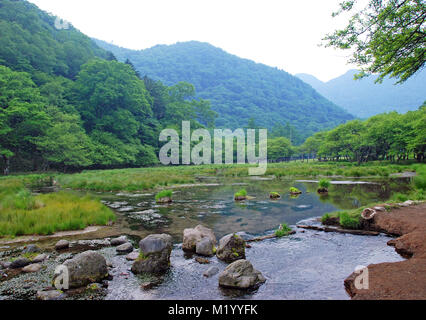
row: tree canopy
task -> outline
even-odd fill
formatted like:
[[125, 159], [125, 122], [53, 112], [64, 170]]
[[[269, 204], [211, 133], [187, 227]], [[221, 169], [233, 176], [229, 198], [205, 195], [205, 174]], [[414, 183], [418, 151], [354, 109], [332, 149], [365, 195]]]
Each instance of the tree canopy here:
[[414, 74], [423, 68], [426, 60], [426, 4], [424, 0], [370, 0], [367, 6], [360, 10], [356, 11], [357, 0], [350, 0], [341, 2], [340, 8], [333, 16], [355, 11], [346, 27], [328, 35], [324, 38], [326, 45], [342, 49], [353, 49], [353, 54], [350, 61], [362, 67], [362, 71], [357, 77], [362, 77], [368, 74], [380, 74], [376, 81], [380, 82], [387, 76], [399, 79], [399, 83], [404, 82]]

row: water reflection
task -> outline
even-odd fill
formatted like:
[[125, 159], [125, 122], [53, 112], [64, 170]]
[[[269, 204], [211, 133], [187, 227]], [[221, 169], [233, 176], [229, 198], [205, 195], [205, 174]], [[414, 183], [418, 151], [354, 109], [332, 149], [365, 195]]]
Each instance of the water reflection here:
[[[303, 219], [321, 216], [325, 213], [337, 210], [356, 208], [371, 203], [384, 201], [390, 197], [391, 193], [408, 187], [407, 182], [400, 179], [398, 183], [391, 179], [360, 184], [332, 184], [327, 195], [317, 195], [317, 183], [275, 179], [271, 180], [264, 180], [245, 178], [217, 180], [217, 183], [187, 187], [175, 190], [172, 204], [156, 204], [153, 194], [128, 195], [130, 194], [102, 195], [107, 204], [123, 216], [132, 230], [156, 232], [163, 232], [172, 234], [177, 242], [181, 241], [183, 229], [195, 226], [202, 223], [213, 229], [218, 237], [233, 232], [243, 231], [252, 234], [261, 234], [277, 228], [282, 222], [292, 225]], [[233, 195], [242, 188], [242, 184], [252, 198], [242, 202], [233, 201]], [[288, 191], [291, 186], [299, 188], [303, 193], [296, 197], [289, 195]], [[272, 191], [280, 193], [281, 199], [270, 200], [268, 195]]]

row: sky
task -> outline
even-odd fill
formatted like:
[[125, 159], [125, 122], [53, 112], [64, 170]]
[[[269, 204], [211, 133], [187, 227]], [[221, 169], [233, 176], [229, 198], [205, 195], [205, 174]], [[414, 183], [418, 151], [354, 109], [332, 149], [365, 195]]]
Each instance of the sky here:
[[29, 0], [40, 8], [66, 20], [86, 35], [106, 41], [129, 49], [144, 49], [159, 44], [170, 44], [193, 40], [207, 42], [232, 54], [284, 70], [292, 74], [301, 73], [311, 74], [323, 81], [328, 81], [343, 74], [348, 70], [357, 66], [346, 64], [351, 52], [319, 47], [321, 40], [327, 33], [345, 25], [349, 16], [331, 17], [332, 12], [336, 11], [340, 0], [185, 0]]

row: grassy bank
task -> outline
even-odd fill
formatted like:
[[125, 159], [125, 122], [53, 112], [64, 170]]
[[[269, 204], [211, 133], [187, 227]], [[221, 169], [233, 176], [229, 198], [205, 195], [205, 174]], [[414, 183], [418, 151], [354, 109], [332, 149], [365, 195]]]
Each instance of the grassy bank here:
[[105, 225], [109, 222], [116, 219], [114, 213], [97, 200], [88, 196], [80, 197], [70, 193], [62, 192], [38, 195], [32, 195], [27, 186], [32, 181], [37, 181], [40, 177], [32, 176], [28, 176], [23, 178], [4, 178], [0, 179], [0, 237], [13, 237], [23, 235], [47, 235], [59, 231], [78, 230], [83, 229], [90, 225]]
[[[148, 190], [156, 188], [195, 182], [197, 176], [243, 177], [248, 176], [248, 169], [251, 165], [204, 165], [200, 166], [190, 166], [164, 167], [129, 169], [84, 171], [82, 173], [74, 174], [57, 175], [56, 178], [62, 187], [81, 190], [104, 191], [127, 191], [131, 192]], [[335, 163], [329, 162], [325, 163], [317, 162], [292, 162], [288, 163], [280, 163], [268, 164], [266, 175], [273, 175], [278, 178], [285, 177], [331, 177], [335, 176], [352, 177], [387, 177], [391, 174], [407, 171], [415, 171], [415, 165], [397, 165], [384, 162], [378, 163], [368, 163], [361, 166], [356, 166], [351, 163]]]
[[[387, 203], [390, 209], [394, 204], [410, 200], [426, 200], [426, 164], [412, 164], [409, 169], [416, 172], [417, 176], [413, 178], [412, 182], [408, 191], [403, 193], [398, 192], [393, 194]], [[378, 204], [370, 204], [370, 205], [355, 209], [339, 211], [325, 214], [322, 218], [323, 223], [334, 219], [336, 221], [344, 228], [351, 229], [355, 229], [360, 228], [361, 214], [364, 209], [369, 207], [373, 207]]]

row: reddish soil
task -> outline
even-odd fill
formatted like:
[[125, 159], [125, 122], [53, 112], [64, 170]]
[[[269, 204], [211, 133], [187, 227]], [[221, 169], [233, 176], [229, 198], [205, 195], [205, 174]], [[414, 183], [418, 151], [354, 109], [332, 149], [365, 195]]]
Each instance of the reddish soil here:
[[395, 246], [396, 251], [409, 260], [393, 263], [384, 263], [368, 265], [369, 282], [369, 289], [359, 289], [355, 288], [355, 278], [359, 275], [354, 273], [345, 280], [345, 286], [346, 290], [353, 299], [360, 300], [397, 299], [412, 300], [426, 300], [426, 203], [421, 204], [408, 207], [395, 208], [388, 212], [378, 212], [374, 217], [372, 222], [368, 227], [369, 230], [384, 232], [391, 235], [398, 236], [398, 238], [388, 241], [388, 245]]

